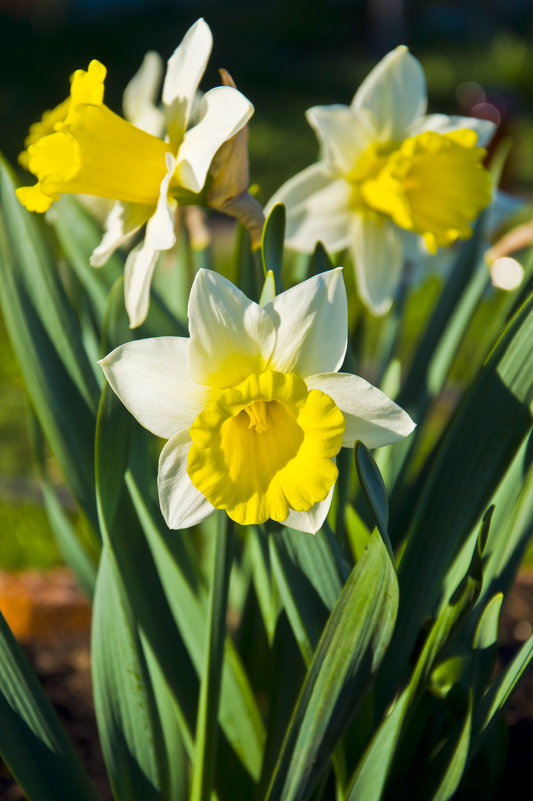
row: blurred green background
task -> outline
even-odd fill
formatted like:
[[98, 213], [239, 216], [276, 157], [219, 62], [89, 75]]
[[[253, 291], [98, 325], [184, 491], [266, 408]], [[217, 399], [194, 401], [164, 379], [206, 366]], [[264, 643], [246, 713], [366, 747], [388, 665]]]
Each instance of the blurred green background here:
[[[30, 124], [68, 95], [68, 75], [95, 57], [107, 65], [106, 104], [120, 113], [122, 92], [149, 49], [157, 50], [166, 60], [197, 16], [204, 15], [214, 34], [214, 49], [202, 86], [218, 84], [217, 67], [228, 68], [241, 91], [256, 105], [250, 128], [251, 175], [265, 201], [282, 182], [316, 159], [318, 144], [303, 115], [308, 106], [325, 103], [349, 103], [359, 83], [380, 57], [399, 43], [407, 43], [426, 69], [431, 110], [486, 117], [500, 121], [498, 139], [510, 135], [515, 142], [503, 174], [503, 188], [528, 199], [533, 189], [533, 7], [529, 0], [492, 0], [464, 2], [416, 0], [291, 0], [204, 2], [156, 0], [0, 0], [0, 148], [14, 164]], [[43, 511], [27, 429], [28, 407], [23, 382], [0, 320], [0, 569], [51, 565], [59, 560]], [[461, 387], [461, 363], [480, 357], [485, 346], [481, 336], [499, 298], [494, 292], [475, 316], [468, 346], [460, 353], [451, 378]], [[439, 291], [439, 280], [432, 278], [411, 299], [403, 343], [405, 361], [409, 359], [418, 325]]]

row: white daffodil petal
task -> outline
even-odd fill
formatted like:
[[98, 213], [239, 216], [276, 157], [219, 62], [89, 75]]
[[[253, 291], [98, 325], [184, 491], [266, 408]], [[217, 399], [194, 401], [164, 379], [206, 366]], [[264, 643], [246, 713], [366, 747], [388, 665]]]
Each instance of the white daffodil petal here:
[[409, 435], [415, 426], [409, 415], [380, 390], [358, 376], [341, 373], [331, 373], [307, 377], [306, 381], [307, 387], [318, 389], [331, 397], [345, 417], [346, 425], [343, 441], [343, 447], [353, 447], [356, 440], [361, 440], [369, 449], [393, 443]]
[[168, 439], [184, 428], [188, 429], [207, 401], [209, 390], [196, 384], [190, 377], [188, 367], [188, 338], [158, 337], [132, 341], [118, 347], [99, 362], [109, 383], [122, 402], [141, 425], [158, 436]]
[[341, 267], [312, 277], [277, 296], [263, 308], [273, 320], [277, 335], [275, 347], [271, 357], [271, 367], [279, 372], [296, 373], [303, 377], [311, 374], [338, 370], [343, 362], [347, 345], [347, 297]]
[[141, 67], [127, 85], [123, 95], [123, 109], [125, 118], [141, 129], [161, 138], [164, 127], [165, 119], [163, 112], [156, 106], [156, 99], [161, 82], [163, 69], [163, 61], [156, 51], [150, 51], [145, 54]]
[[363, 109], [356, 109], [342, 105], [333, 105], [329, 106], [316, 106], [307, 110], [306, 115], [308, 122], [315, 131], [321, 144], [323, 159], [334, 164], [344, 175], [353, 170], [360, 156], [376, 138], [376, 132], [372, 122], [372, 116]]
[[261, 373], [268, 363], [275, 343], [274, 324], [265, 310], [250, 300], [228, 280], [213, 271], [202, 269], [196, 275], [190, 294], [188, 310], [190, 335], [189, 361], [192, 378], [199, 383], [219, 387], [235, 386], [252, 373]]
[[136, 328], [144, 322], [148, 313], [151, 281], [159, 254], [158, 250], [147, 247], [146, 243], [142, 243], [131, 251], [126, 260], [124, 274], [124, 300], [129, 319], [130, 328]]
[[168, 169], [167, 173], [161, 184], [160, 195], [155, 213], [149, 220], [147, 224], [144, 242], [132, 250], [128, 256], [125, 266], [124, 287], [125, 303], [130, 321], [130, 327], [134, 328], [140, 325], [145, 319], [148, 312], [150, 287], [153, 273], [160, 252], [171, 248], [175, 244], [174, 221], [174, 215], [175, 201], [169, 201], [167, 195], [169, 181], [173, 174], [175, 162], [171, 154], [167, 153], [166, 157]]
[[130, 237], [144, 225], [151, 215], [153, 211], [152, 207], [139, 204], [127, 203], [117, 201], [113, 206], [106, 220], [105, 227], [105, 232], [101, 242], [93, 252], [90, 258], [90, 264], [94, 267], [99, 267], [105, 264], [118, 247], [126, 243]]
[[427, 105], [427, 91], [425, 77], [422, 66], [403, 44], [386, 55], [369, 74], [358, 89], [352, 101], [352, 107], [367, 109], [374, 114], [379, 127], [380, 141], [393, 141], [403, 139], [407, 128], [419, 117], [425, 113]]
[[160, 194], [155, 212], [148, 221], [146, 230], [145, 241], [147, 245], [155, 250], [169, 250], [175, 243], [175, 226], [174, 213], [177, 203], [173, 200], [169, 200], [168, 193], [168, 188], [176, 167], [176, 162], [173, 156], [168, 152], [166, 156], [167, 172], [161, 183], [160, 190]]
[[444, 114], [436, 113], [421, 118], [413, 123], [407, 133], [411, 137], [426, 131], [434, 131], [438, 133], [443, 134], [453, 131], [467, 128], [475, 131], [478, 135], [477, 145], [484, 148], [490, 141], [494, 134], [497, 127], [494, 122], [473, 117], [457, 116], [449, 116]]
[[213, 39], [210, 29], [204, 19], [200, 17], [188, 31], [180, 44], [169, 59], [163, 87], [162, 98], [165, 110], [170, 145], [178, 147], [186, 131], [197, 89], [206, 67], [211, 52]]
[[169, 529], [181, 529], [188, 528], [199, 523], [216, 510], [192, 484], [186, 470], [188, 453], [192, 443], [189, 434], [189, 430], [185, 429], [174, 435], [165, 445], [161, 452], [159, 462], [158, 482], [159, 498], [162, 512]]
[[285, 203], [287, 213], [286, 226], [286, 245], [303, 253], [312, 253], [317, 242], [321, 241], [329, 251], [337, 251], [346, 248], [350, 243], [349, 226], [353, 214], [351, 210], [352, 188], [348, 181], [340, 177], [323, 162], [311, 166], [299, 173], [283, 185], [269, 201], [265, 209], [266, 216], [277, 202]]
[[204, 185], [208, 170], [215, 154], [222, 144], [229, 139], [247, 123], [254, 111], [253, 104], [241, 93], [232, 87], [221, 86], [208, 91], [204, 96], [202, 101], [204, 112], [200, 121], [186, 132], [177, 157], [177, 176], [181, 185], [194, 192], [200, 192]]
[[352, 223], [352, 248], [359, 295], [369, 310], [378, 316], [385, 315], [391, 306], [400, 280], [403, 264], [402, 238], [398, 228], [389, 219], [358, 215]]
[[330, 508], [333, 494], [334, 487], [332, 487], [327, 497], [324, 501], [317, 503], [307, 512], [298, 512], [291, 509], [288, 516], [283, 522], [283, 525], [303, 532], [315, 534], [322, 526]]

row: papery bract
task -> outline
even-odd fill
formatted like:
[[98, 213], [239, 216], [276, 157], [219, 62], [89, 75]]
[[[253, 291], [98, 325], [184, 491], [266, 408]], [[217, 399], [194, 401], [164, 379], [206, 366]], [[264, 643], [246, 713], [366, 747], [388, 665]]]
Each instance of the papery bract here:
[[352, 447], [358, 438], [370, 448], [388, 444], [407, 436], [415, 425], [406, 413], [378, 389], [356, 375], [339, 373], [347, 347], [347, 298], [340, 268], [314, 277], [279, 295], [263, 307], [247, 299], [242, 292], [221, 276], [208, 270], [198, 271], [188, 303], [190, 338], [163, 337], [129, 342], [117, 348], [100, 362], [111, 387], [138, 421], [155, 434], [168, 440], [162, 451], [159, 464], [159, 496], [164, 516], [170, 528], [184, 528], [199, 522], [216, 509], [223, 509], [240, 524], [262, 523], [270, 518], [301, 530], [315, 532], [321, 526], [328, 510], [337, 473], [335, 458], [341, 447]]

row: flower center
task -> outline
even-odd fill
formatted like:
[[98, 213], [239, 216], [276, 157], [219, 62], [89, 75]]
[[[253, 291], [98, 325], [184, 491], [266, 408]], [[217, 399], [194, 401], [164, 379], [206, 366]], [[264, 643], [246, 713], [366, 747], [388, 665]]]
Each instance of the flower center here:
[[397, 147], [397, 143], [372, 143], [359, 157], [355, 166], [345, 177], [352, 185], [352, 191], [351, 204], [353, 209], [360, 213], [373, 213], [365, 199], [363, 192], [363, 188], [365, 183], [377, 177], [385, 165], [390, 154]]
[[267, 414], [267, 409], [268, 405], [266, 401], [261, 400], [259, 401], [254, 401], [243, 410], [249, 415], [250, 420], [248, 428], [250, 429], [254, 428], [256, 433], [264, 433], [271, 430], [271, 424], [269, 416]]
[[187, 463], [187, 472], [192, 483], [216, 509], [225, 509], [231, 518], [242, 524], [262, 523], [271, 518], [281, 522], [287, 518], [290, 510], [307, 511], [318, 502], [325, 499], [337, 476], [337, 469], [332, 459], [340, 450], [345, 424], [343, 415], [329, 396], [315, 389], [309, 391], [304, 381], [296, 375], [268, 371], [257, 375], [251, 375], [236, 387], [222, 390], [195, 420], [190, 431], [192, 442]]
[[423, 236], [430, 252], [435, 252], [438, 246], [448, 246], [460, 238], [469, 238], [472, 233], [470, 225], [490, 202], [492, 188], [490, 174], [481, 164], [486, 151], [476, 145], [478, 135], [471, 129], [462, 129], [445, 134], [428, 131], [403, 141], [400, 147], [392, 151], [374, 175], [368, 175], [360, 186], [361, 196], [369, 208], [387, 215], [399, 226]]

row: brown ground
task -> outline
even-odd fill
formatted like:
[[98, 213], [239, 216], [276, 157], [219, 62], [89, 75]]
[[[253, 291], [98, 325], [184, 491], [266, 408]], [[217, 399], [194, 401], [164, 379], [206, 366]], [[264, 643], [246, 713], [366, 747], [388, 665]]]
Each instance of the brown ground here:
[[[27, 615], [25, 621], [29, 636], [17, 632], [29, 659], [69, 735], [102, 801], [112, 801], [98, 740], [92, 700], [90, 669], [88, 609], [73, 588], [72, 580], [62, 570], [55, 578], [56, 589], [48, 593], [48, 603], [52, 605], [66, 599], [71, 602], [71, 607], [63, 616], [64, 627], [59, 637], [56, 629], [48, 630], [45, 636], [36, 632]], [[524, 796], [524, 787], [531, 787], [531, 768], [533, 764], [533, 670], [523, 680], [508, 704], [507, 718], [509, 729], [509, 755], [506, 771], [496, 797], [497, 801]], [[522, 572], [519, 577], [504, 607], [500, 630], [500, 663], [506, 663], [533, 631], [533, 572]], [[0, 801], [22, 801], [25, 797], [20, 789], [11, 779], [5, 766], [0, 761]], [[5, 577], [0, 574], [0, 607], [6, 613]], [[39, 592], [46, 592], [33, 574], [28, 584]], [[17, 620], [11, 620], [12, 628], [17, 628]], [[57, 592], [57, 582], [63, 589]]]

